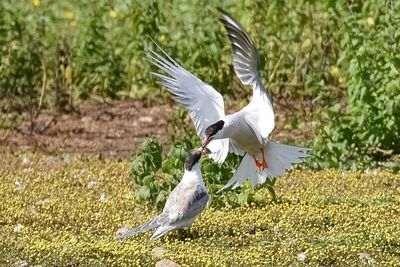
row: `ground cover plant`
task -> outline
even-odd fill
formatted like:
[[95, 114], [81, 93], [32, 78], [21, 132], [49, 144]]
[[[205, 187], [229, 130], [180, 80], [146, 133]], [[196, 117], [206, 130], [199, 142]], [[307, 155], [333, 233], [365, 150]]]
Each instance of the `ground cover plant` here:
[[[22, 154], [1, 154], [0, 185], [2, 201], [0, 205], [0, 265], [10, 265], [21, 261], [33, 265], [51, 266], [58, 265], [101, 265], [114, 266], [151, 265], [163, 257], [187, 266], [198, 265], [224, 266], [232, 262], [244, 266], [297, 266], [306, 263], [312, 266], [395, 266], [400, 264], [400, 227], [398, 220], [400, 213], [400, 176], [386, 172], [350, 172], [330, 170], [317, 172], [307, 171], [293, 171], [277, 181], [276, 187], [278, 202], [272, 202], [266, 187], [259, 190], [262, 201], [237, 208], [208, 209], [198, 218], [189, 232], [174, 232], [159, 241], [149, 242], [150, 233], [146, 233], [121, 243], [114, 239], [117, 229], [126, 224], [133, 226], [145, 221], [157, 212], [155, 208], [136, 201], [137, 186], [130, 177], [130, 161], [105, 160], [94, 157], [64, 155], [56, 156], [30, 153]], [[167, 251], [160, 257], [153, 249], [160, 250], [160, 246]]]

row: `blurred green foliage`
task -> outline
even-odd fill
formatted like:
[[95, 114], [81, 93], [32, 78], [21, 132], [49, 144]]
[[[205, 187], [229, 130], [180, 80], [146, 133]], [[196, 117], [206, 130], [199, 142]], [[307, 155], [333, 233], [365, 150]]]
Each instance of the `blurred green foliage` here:
[[[399, 30], [400, 2], [371, 0], [338, 1], [296, 0], [213, 1], [176, 0], [166, 1], [110, 0], [88, 1], [55, 1], [43, 0], [17, 1], [5, 0], [0, 2], [0, 113], [8, 115], [0, 118], [0, 126], [8, 127], [20, 111], [28, 111], [31, 119], [31, 131], [35, 130], [35, 120], [43, 106], [58, 112], [74, 109], [75, 103], [88, 98], [98, 98], [103, 101], [129, 97], [150, 101], [164, 101], [170, 97], [154, 80], [149, 73], [152, 69], [143, 52], [146, 48], [155, 49], [152, 38], [184, 67], [215, 87], [226, 99], [228, 105], [241, 106], [251, 94], [250, 88], [243, 89], [234, 74], [231, 64], [230, 45], [224, 29], [218, 21], [217, 7], [221, 7], [229, 12], [243, 24], [257, 44], [260, 54], [260, 73], [276, 104], [288, 110], [290, 115], [284, 119], [288, 128], [300, 128], [307, 124], [318, 130], [314, 145], [313, 168], [327, 167], [360, 168], [377, 165], [372, 161], [390, 160], [389, 168], [395, 167], [399, 140]], [[305, 145], [311, 146], [314, 141], [308, 140]]]
[[330, 167], [360, 169], [370, 167], [385, 167], [396, 170], [400, 169], [400, 74], [400, 2], [389, 2], [385, 5], [369, 2], [349, 7], [350, 11], [341, 9], [341, 15], [344, 11], [348, 16], [342, 21], [340, 46], [342, 51], [338, 63], [342, 66], [344, 79], [346, 80], [346, 103], [335, 103], [323, 114], [329, 121], [321, 130], [316, 139], [316, 159], [315, 164], [319, 167]]

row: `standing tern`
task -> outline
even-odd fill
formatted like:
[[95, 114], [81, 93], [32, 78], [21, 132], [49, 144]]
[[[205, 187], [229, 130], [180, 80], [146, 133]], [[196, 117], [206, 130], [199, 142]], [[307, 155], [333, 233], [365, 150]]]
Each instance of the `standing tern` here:
[[133, 236], [154, 228], [157, 228], [150, 240], [154, 240], [159, 238], [171, 230], [190, 227], [198, 214], [199, 214], [207, 207], [209, 199], [208, 193], [204, 184], [200, 168], [200, 160], [203, 148], [192, 149], [186, 158], [184, 166], [185, 169], [183, 177], [179, 184], [173, 189], [168, 198], [161, 214], [144, 224], [133, 229], [121, 232], [119, 229], [117, 238], [122, 239]]
[[160, 84], [173, 94], [178, 102], [188, 110], [196, 129], [197, 133], [203, 142], [203, 147], [207, 147], [212, 152], [208, 155], [217, 163], [222, 163], [229, 152], [244, 156], [238, 168], [233, 176], [221, 190], [231, 186], [234, 188], [241, 185], [246, 179], [250, 179], [253, 186], [264, 183], [267, 177], [271, 178], [284, 175], [286, 169], [291, 169], [293, 163], [300, 163], [307, 155], [308, 149], [271, 142], [269, 136], [275, 126], [273, 107], [268, 94], [260, 78], [258, 67], [258, 53], [254, 43], [239, 22], [234, 19], [224, 11], [220, 10], [222, 14], [221, 21], [224, 25], [232, 46], [233, 64], [236, 75], [244, 85], [253, 85], [253, 95], [249, 104], [239, 111], [232, 114], [226, 115], [224, 111], [224, 104], [222, 96], [211, 86], [204, 82], [182, 67], [159, 47], [164, 56], [160, 55], [153, 51], [149, 51], [148, 56], [150, 61], [168, 75], [152, 72], [158, 79]]

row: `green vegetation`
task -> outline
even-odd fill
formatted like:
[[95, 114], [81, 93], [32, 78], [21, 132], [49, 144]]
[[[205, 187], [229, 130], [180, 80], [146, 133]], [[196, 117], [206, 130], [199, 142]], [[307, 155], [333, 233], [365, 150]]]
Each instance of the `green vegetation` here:
[[[131, 164], [131, 172], [136, 185], [138, 185], [138, 190], [136, 195], [138, 200], [148, 201], [160, 208], [164, 206], [166, 199], [175, 186], [180, 182], [183, 174], [184, 159], [188, 152], [196, 146], [192, 144], [197, 143], [187, 139], [179, 140], [173, 143], [169, 152], [163, 160], [162, 146], [152, 139], [148, 139], [142, 146], [140, 150], [134, 158]], [[230, 154], [223, 164], [219, 166], [205, 156], [201, 164], [202, 174], [209, 193], [213, 199], [212, 206], [217, 208], [220, 207], [235, 207], [245, 205], [251, 203], [257, 203], [263, 200], [261, 196], [250, 184], [245, 184], [240, 188], [233, 190], [226, 190], [223, 194], [217, 193], [226, 183], [231, 178], [241, 159], [237, 156]], [[273, 187], [274, 181], [267, 180], [266, 187], [271, 191], [274, 202], [276, 201]]]
[[156, 242], [149, 241], [150, 233], [146, 233], [121, 243], [114, 239], [116, 231], [125, 224], [137, 226], [156, 214], [156, 210], [135, 201], [135, 192], [138, 186], [131, 179], [128, 161], [102, 160], [94, 157], [76, 156], [51, 156], [39, 154], [16, 154], [6, 153], [1, 156], [0, 183], [1, 200], [0, 209], [0, 265], [10, 265], [22, 259], [32, 265], [40, 264], [44, 266], [89, 265], [125, 266], [154, 264], [159, 259], [151, 250], [161, 246], [169, 251], [160, 258], [167, 258], [185, 266], [202, 265], [224, 266], [233, 262], [239, 265], [264, 266], [296, 266], [302, 264], [302, 260], [312, 266], [396, 266], [400, 264], [400, 225], [398, 221], [400, 213], [400, 176], [384, 172], [343, 172], [331, 170], [319, 172], [303, 171], [293, 171], [277, 181], [276, 190], [279, 201], [275, 203], [271, 202], [266, 189], [257, 190], [263, 201], [237, 208], [208, 209], [198, 217], [190, 231], [173, 232]]
[[[55, 113], [74, 109], [76, 103], [90, 97], [106, 101], [118, 98], [132, 97], [148, 101], [167, 101], [167, 94], [157, 85], [149, 73], [152, 68], [147, 61], [143, 52], [146, 48], [156, 49], [151, 37], [186, 68], [218, 89], [228, 99], [228, 105], [242, 106], [252, 90], [240, 86], [231, 67], [230, 45], [222, 26], [218, 22], [217, 1], [171, 1], [103, 0], [94, 2], [33, 0], [28, 3], [5, 0], [0, 2], [0, 127], [12, 127], [21, 111], [28, 111], [31, 121], [31, 131], [35, 131], [35, 121], [42, 108], [51, 108]], [[258, 45], [260, 52], [261, 74], [276, 103], [290, 111], [284, 126], [289, 129], [306, 127], [316, 129], [317, 138], [303, 143], [314, 148], [315, 155], [311, 164], [313, 168], [335, 167], [356, 169], [382, 167], [398, 170], [399, 120], [400, 116], [399, 53], [400, 2], [396, 1], [307, 1], [258, 0], [254, 1], [225, 1], [222, 6], [244, 24]]]

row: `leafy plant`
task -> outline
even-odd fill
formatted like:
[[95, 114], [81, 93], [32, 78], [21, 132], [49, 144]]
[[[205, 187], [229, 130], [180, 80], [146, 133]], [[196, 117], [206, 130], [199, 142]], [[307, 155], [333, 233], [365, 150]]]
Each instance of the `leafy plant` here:
[[122, 63], [122, 56], [113, 48], [113, 44], [110, 39], [107, 39], [107, 32], [111, 29], [106, 25], [107, 16], [110, 6], [106, 1], [99, 1], [94, 7], [90, 15], [90, 20], [86, 31], [82, 36], [81, 45], [78, 49], [77, 55], [78, 63], [75, 67], [80, 76], [79, 87], [79, 94], [80, 98], [87, 98], [94, 93], [100, 95], [104, 99], [108, 97], [115, 98], [117, 92], [126, 87], [125, 70]]
[[381, 161], [387, 161], [386, 166], [392, 168], [399, 168], [399, 163], [393, 155], [400, 154], [400, 96], [400, 35], [398, 31], [400, 24], [400, 3], [391, 3], [390, 8], [380, 4], [373, 5], [365, 3], [358, 13], [355, 8], [350, 8], [341, 12], [348, 12], [342, 28], [343, 34], [341, 45], [343, 52], [339, 62], [343, 67], [343, 73], [347, 88], [347, 106], [336, 102], [324, 115], [329, 118], [329, 123], [320, 130], [315, 146], [316, 156], [320, 161], [314, 164], [318, 167], [333, 167], [359, 169], [370, 167], [379, 167]]
[[[149, 201], [160, 208], [164, 206], [166, 199], [171, 191], [179, 182], [183, 174], [184, 159], [188, 152], [194, 147], [192, 141], [188, 139], [181, 139], [174, 142], [167, 156], [163, 160], [162, 151], [162, 146], [153, 139], [148, 139], [142, 146], [140, 150], [133, 159], [131, 165], [131, 171], [136, 184], [140, 186], [136, 195], [139, 200]], [[250, 184], [246, 184], [235, 190], [226, 190], [221, 193], [217, 193], [231, 177], [233, 173], [240, 161], [240, 157], [230, 154], [224, 163], [220, 167], [208, 159], [204, 157], [201, 163], [202, 174], [209, 193], [212, 199], [212, 205], [216, 207], [229, 206], [237, 206], [246, 205], [254, 202], [259, 203], [263, 201], [260, 196], [253, 188]]]

